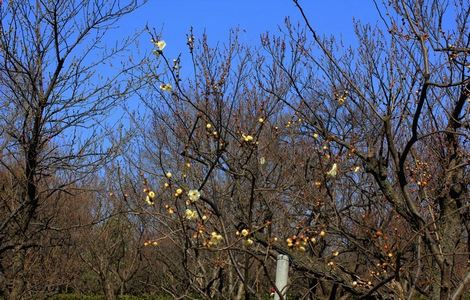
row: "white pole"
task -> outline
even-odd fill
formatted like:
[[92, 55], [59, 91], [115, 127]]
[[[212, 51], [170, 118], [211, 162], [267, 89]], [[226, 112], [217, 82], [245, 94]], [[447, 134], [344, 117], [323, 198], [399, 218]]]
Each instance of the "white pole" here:
[[[288, 279], [289, 259], [287, 255], [279, 255], [277, 256], [276, 277], [276, 286], [277, 288], [281, 293], [284, 299], [286, 299], [286, 295]], [[279, 293], [275, 292], [274, 299], [275, 300], [279, 300], [281, 299], [278, 294]]]

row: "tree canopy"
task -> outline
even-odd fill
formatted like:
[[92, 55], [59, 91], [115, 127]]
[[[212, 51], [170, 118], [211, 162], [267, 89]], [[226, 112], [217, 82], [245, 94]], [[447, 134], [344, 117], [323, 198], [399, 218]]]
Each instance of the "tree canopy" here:
[[[138, 34], [109, 49], [102, 44], [108, 30], [123, 17], [146, 3], [137, 1], [38, 1], [3, 2], [0, 7], [0, 208], [0, 296], [12, 299], [51, 297], [56, 294], [103, 294], [108, 300], [127, 294], [139, 296], [164, 295], [178, 299], [265, 299], [271, 293], [280, 293], [273, 282], [277, 255], [286, 254], [290, 263], [288, 297], [298, 299], [463, 299], [469, 295], [470, 277], [469, 117], [470, 105], [470, 37], [468, 29], [470, 6], [466, 1], [373, 1], [381, 21], [376, 25], [354, 22], [356, 46], [346, 46], [338, 37], [325, 37], [314, 28], [300, 1], [292, 0], [304, 22], [293, 25], [288, 17], [279, 31], [262, 34], [258, 45], [241, 43], [238, 30], [233, 30], [227, 43], [212, 45], [207, 35], [197, 36], [188, 31], [186, 56], [169, 57], [163, 34], [147, 28], [153, 48], [143, 59], [129, 58], [105, 75], [99, 73], [107, 63], [127, 53]], [[121, 129], [104, 125], [114, 111], [124, 108], [128, 114]], [[126, 105], [128, 101], [138, 102], [138, 110]]]

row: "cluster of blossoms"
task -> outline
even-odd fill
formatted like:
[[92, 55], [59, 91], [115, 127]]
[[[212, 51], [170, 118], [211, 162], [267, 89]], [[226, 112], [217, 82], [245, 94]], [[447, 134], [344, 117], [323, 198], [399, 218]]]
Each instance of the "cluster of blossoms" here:
[[155, 197], [155, 192], [152, 191], [146, 188], [144, 189], [144, 193], [146, 193], [146, 197], [145, 200], [148, 205], [154, 205], [154, 200], [153, 200]]
[[[306, 251], [306, 247], [309, 242], [313, 243], [317, 243], [317, 238], [313, 237], [309, 237], [303, 234], [298, 235], [300, 236], [294, 235], [286, 239], [287, 246], [290, 248], [294, 248], [298, 250], [303, 252]], [[321, 237], [325, 237], [326, 236], [326, 232], [322, 229], [319, 233], [320, 238]]]
[[368, 288], [372, 287], [372, 283], [369, 279], [369, 281], [365, 281], [360, 279], [358, 279], [352, 282], [352, 286], [357, 287], [361, 287]]
[[302, 124], [303, 120], [304, 119], [298, 118], [297, 120], [293, 120], [287, 121], [286, 126], [285, 124], [285, 128], [289, 128], [297, 125], [297, 126], [301, 124]]
[[252, 238], [249, 238], [250, 233], [249, 229], [246, 228], [240, 231], [237, 231], [236, 234], [238, 236], [243, 236], [241, 237], [245, 238], [244, 243], [246, 246], [250, 246], [253, 245], [254, 242]]
[[[330, 261], [327, 263], [327, 267], [328, 266], [332, 268], [335, 266], [335, 262], [334, 261]], [[339, 251], [336, 251], [332, 252], [332, 258], [336, 257], [340, 254]]]
[[427, 186], [432, 178], [430, 171], [428, 171], [429, 167], [429, 163], [417, 159], [414, 167], [406, 167], [406, 170], [410, 172], [413, 181], [415, 181], [418, 186], [423, 187]]
[[156, 241], [145, 241], [144, 244], [144, 246], [158, 246], [158, 242]]
[[[163, 50], [166, 46], [166, 42], [163, 40], [159, 40], [151, 39], [151, 41], [154, 45], [157, 48], [153, 50], [153, 53], [157, 56], [158, 56], [163, 53]], [[173, 89], [172, 85], [169, 83], [163, 83], [160, 85], [160, 89], [163, 91], [167, 92], [171, 92]], [[175, 60], [175, 65], [179, 70], [179, 62]]]
[[212, 136], [217, 139], [219, 136], [218, 132], [216, 131], [218, 130], [214, 130], [212, 125], [211, 123], [207, 123], [205, 129], [206, 127], [207, 133], [207, 134]]
[[343, 105], [345, 102], [348, 96], [348, 91], [344, 90], [342, 91], [338, 91], [334, 93], [334, 96], [339, 105]]
[[[198, 201], [201, 195], [200, 191], [195, 189], [194, 189], [189, 191], [187, 195], [188, 195], [189, 200], [185, 203], [189, 205]], [[188, 220], [193, 220], [198, 218], [198, 215], [197, 211], [188, 208], [185, 211], [184, 217]], [[177, 188], [174, 194], [175, 197], [179, 197], [183, 195], [183, 189], [181, 188]], [[165, 205], [166, 210], [167, 209], [168, 214], [172, 214], [175, 212], [174, 208], [170, 207], [169, 205]], [[169, 172], [165, 174], [167, 178], [171, 178], [172, 174]], [[207, 218], [208, 217], [204, 215], [201, 219], [206, 220]]]
[[173, 214], [175, 211], [176, 210], [172, 207], [168, 205], [165, 205], [165, 208], [169, 214]]
[[[333, 164], [330, 169], [330, 170], [326, 172], [326, 175], [329, 177], [336, 177], [338, 174], [338, 165], [337, 163], [333, 163]], [[351, 170], [355, 173], [358, 173], [361, 169], [361, 167], [359, 166], [353, 166]], [[321, 186], [321, 182], [315, 185]]]
[[183, 193], [183, 189], [181, 188], [177, 188], [175, 191], [175, 192], [174, 196], [176, 197], [180, 197]]
[[[294, 247], [298, 250], [303, 252], [306, 251], [306, 247], [308, 243], [309, 239], [308, 238], [304, 236], [300, 236], [298, 237], [294, 235], [295, 236], [290, 237], [286, 239], [287, 245], [290, 248], [294, 248]], [[311, 238], [314, 240], [315, 242], [315, 238]]]
[[237, 231], [236, 234], [237, 236], [241, 235], [242, 237], [246, 237], [250, 234], [249, 230], [245, 228], [246, 229], [241, 230], [241, 232]]
[[244, 142], [248, 142], [246, 143], [252, 142], [254, 141], [254, 137], [250, 135], [248, 135], [242, 134], [242, 138]]
[[207, 246], [217, 246], [223, 239], [222, 235], [214, 231], [213, 233], [212, 231], [209, 241], [207, 242]]
[[198, 216], [197, 212], [193, 210], [189, 209], [186, 209], [185, 214], [185, 218], [189, 220], [192, 220], [197, 218]]
[[172, 85], [168, 83], [164, 84], [166, 83], [164, 83], [160, 85], [160, 88], [162, 91], [171, 92], [173, 89]]
[[[206, 228], [203, 223], [198, 223], [196, 229], [193, 234], [192, 236], [195, 240], [196, 239], [202, 235], [203, 235], [206, 230]], [[204, 218], [206, 216], [203, 216], [203, 220]]]
[[385, 275], [387, 274], [387, 268], [391, 267], [389, 263], [385, 262], [381, 262], [383, 263], [377, 263], [377, 265], [376, 265], [379, 270], [380, 271], [371, 271], [368, 273], [372, 276], [380, 276], [382, 272], [384, 276]]

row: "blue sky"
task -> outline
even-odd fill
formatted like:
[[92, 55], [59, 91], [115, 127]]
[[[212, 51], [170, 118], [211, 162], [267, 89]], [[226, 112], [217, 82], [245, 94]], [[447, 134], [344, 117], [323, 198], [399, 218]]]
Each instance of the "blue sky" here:
[[[134, 34], [147, 25], [161, 33], [162, 37], [166, 42], [165, 54], [170, 60], [182, 53], [182, 77], [190, 76], [191, 68], [185, 68], [188, 56], [188, 50], [186, 44], [186, 35], [191, 26], [197, 39], [205, 32], [208, 34], [209, 44], [224, 43], [228, 40], [230, 29], [239, 28], [244, 31], [238, 39], [248, 45], [260, 46], [260, 35], [268, 31], [274, 33], [284, 25], [285, 18], [289, 17], [292, 24], [304, 24], [300, 14], [292, 0], [150, 0], [145, 6], [121, 19], [108, 34], [104, 40], [112, 46], [116, 42]], [[367, 23], [377, 23], [378, 16], [374, 6], [372, 0], [300, 0], [305, 12], [308, 16], [311, 24], [320, 35], [333, 35], [337, 37], [341, 36], [346, 45], [354, 42], [353, 17]], [[130, 123], [125, 111], [120, 108], [114, 108], [103, 125], [113, 128], [123, 125], [126, 129]], [[150, 41], [150, 36], [144, 33], [137, 48], [129, 51], [127, 55], [141, 57], [143, 53], [148, 53], [155, 48]], [[131, 110], [142, 111], [138, 99], [131, 98], [125, 103]], [[108, 72], [108, 67], [100, 66], [100, 73]], [[122, 59], [127, 60], [126, 56], [121, 56], [118, 60]], [[119, 65], [116, 60], [115, 65]]]
[[[290, 18], [292, 23], [304, 23], [298, 10], [292, 0], [150, 0], [147, 4], [135, 12], [124, 17], [109, 34], [107, 38], [111, 43], [133, 34], [147, 25], [161, 34], [161, 38], [166, 41], [165, 55], [170, 59], [182, 54], [182, 77], [188, 76], [192, 69], [183, 67], [187, 64], [188, 53], [186, 42], [186, 35], [192, 25], [197, 40], [205, 31], [208, 35], [209, 44], [225, 43], [228, 39], [230, 29], [239, 28], [244, 31], [238, 39], [248, 45], [260, 46], [260, 35], [268, 31], [274, 33], [283, 25], [286, 17]], [[379, 18], [371, 0], [301, 0], [302, 5], [312, 25], [320, 35], [334, 35], [342, 38], [346, 45], [354, 42], [353, 18], [369, 23], [375, 24]], [[137, 56], [141, 56], [137, 53], [148, 52], [154, 48], [150, 41], [150, 36], [144, 33], [138, 49], [130, 51]], [[111, 123], [116, 120], [118, 110], [114, 110]], [[129, 104], [136, 102], [130, 100]], [[137, 108], [131, 104], [131, 108]]]
[[[197, 38], [202, 32], [206, 31], [209, 37], [209, 43], [226, 42], [230, 28], [238, 27], [245, 31], [241, 36], [241, 40], [249, 44], [259, 45], [259, 35], [267, 31], [275, 32], [278, 26], [283, 24], [285, 17], [290, 17], [293, 22], [301, 21], [300, 14], [291, 0], [162, 0], [151, 0], [144, 7], [122, 20], [119, 25], [119, 30], [114, 32], [113, 36], [129, 34], [147, 24], [151, 27], [162, 33], [162, 37], [167, 43], [166, 53], [176, 56], [179, 52], [186, 52], [186, 34], [192, 25]], [[353, 36], [352, 19], [356, 18], [366, 22], [375, 23], [378, 18], [372, 0], [303, 0], [301, 2], [312, 24], [320, 34], [332, 34], [336, 36], [341, 35], [348, 44], [352, 40]], [[150, 43], [140, 46], [151, 48]]]

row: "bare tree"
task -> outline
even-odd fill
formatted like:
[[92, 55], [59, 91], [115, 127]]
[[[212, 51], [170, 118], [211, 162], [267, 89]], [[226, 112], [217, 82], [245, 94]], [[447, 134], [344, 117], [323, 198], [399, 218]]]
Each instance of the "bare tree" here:
[[142, 265], [142, 251], [144, 246], [143, 233], [144, 227], [132, 220], [132, 214], [127, 213], [123, 206], [122, 202], [116, 206], [116, 202], [122, 200], [105, 198], [104, 201], [111, 202], [114, 204], [107, 203], [106, 206], [114, 206], [104, 212], [104, 214], [111, 213], [111, 216], [101, 216], [105, 221], [101, 222], [82, 231], [80, 238], [77, 239], [79, 251], [78, 255], [81, 261], [85, 264], [87, 269], [94, 273], [99, 282], [106, 299], [116, 299], [118, 294], [123, 295], [126, 291], [126, 286], [136, 274]]
[[[288, 20], [279, 37], [268, 33], [262, 37], [262, 50], [242, 46], [233, 38], [226, 47], [210, 47], [206, 36], [199, 42], [190, 33], [187, 38], [195, 77], [184, 78], [181, 72], [187, 68], [180, 60], [167, 57], [159, 37], [155, 37], [157, 66], [154, 96], [141, 96], [149, 111], [147, 126], [139, 127], [142, 181], [142, 203], [146, 198], [150, 206], [146, 212], [155, 219], [156, 239], [165, 239], [177, 249], [184, 268], [173, 275], [184, 276], [190, 285], [171, 292], [176, 295], [192, 292], [207, 298], [261, 298], [272, 283], [273, 259], [280, 253], [289, 254], [293, 268], [292, 290], [300, 297], [336, 299], [342, 297], [411, 299], [417, 295], [435, 299], [459, 299], [468, 287], [469, 229], [468, 164], [469, 43], [468, 28], [469, 5], [460, 0], [448, 5], [440, 1], [393, 1], [389, 3], [375, 3], [383, 23], [375, 27], [355, 23], [358, 48], [346, 48], [334, 38], [322, 38], [311, 25], [299, 1], [294, 1], [305, 21], [305, 27], [292, 25]], [[206, 265], [221, 267], [207, 270]]]
[[[114, 155], [117, 146], [105, 144], [103, 128], [98, 126], [111, 108], [131, 94], [142, 83], [130, 75], [139, 62], [131, 62], [120, 65], [116, 58], [120, 53], [124, 53], [136, 37], [130, 38], [112, 47], [107, 47], [105, 38], [106, 34], [118, 20], [141, 6], [146, 1], [38, 1], [11, 1], [0, 4], [0, 86], [2, 111], [0, 115], [2, 154], [0, 161], [2, 171], [7, 174], [11, 184], [11, 191], [1, 194], [0, 257], [2, 265], [1, 290], [10, 299], [23, 298], [26, 288], [25, 275], [28, 271], [25, 261], [27, 256], [41, 246], [43, 233], [53, 226], [53, 216], [43, 213], [42, 208], [50, 203], [50, 199], [62, 192], [74, 194], [74, 189], [88, 188], [85, 179]], [[11, 277], [4, 277], [5, 263], [13, 261], [9, 268]], [[106, 76], [100, 75], [106, 69]], [[120, 66], [112, 66], [113, 61]]]

